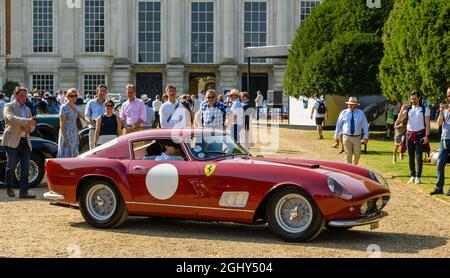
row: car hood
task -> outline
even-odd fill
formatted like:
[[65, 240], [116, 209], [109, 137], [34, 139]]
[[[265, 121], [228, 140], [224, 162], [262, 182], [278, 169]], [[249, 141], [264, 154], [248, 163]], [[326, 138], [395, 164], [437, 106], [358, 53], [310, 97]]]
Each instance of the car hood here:
[[381, 184], [371, 179], [369, 173], [368, 169], [361, 167], [338, 162], [301, 159], [287, 158], [252, 158], [256, 161], [271, 163], [274, 163], [281, 166], [286, 165], [297, 168], [300, 177], [304, 175], [312, 174], [317, 175], [323, 175], [334, 178], [338, 183], [344, 187], [355, 196], [364, 197], [369, 195], [390, 193], [389, 189]]

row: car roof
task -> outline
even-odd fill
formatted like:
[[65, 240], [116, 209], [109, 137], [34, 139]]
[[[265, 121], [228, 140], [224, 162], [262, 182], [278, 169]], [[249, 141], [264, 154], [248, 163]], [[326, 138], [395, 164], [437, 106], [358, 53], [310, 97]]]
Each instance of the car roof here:
[[207, 134], [226, 135], [225, 131], [220, 130], [204, 129], [150, 129], [147, 130], [136, 132], [119, 137], [119, 141], [125, 141], [143, 139], [149, 137], [164, 137], [162, 138], [171, 137], [178, 137], [182, 139], [189, 138], [195, 135], [199, 136], [203, 134]]

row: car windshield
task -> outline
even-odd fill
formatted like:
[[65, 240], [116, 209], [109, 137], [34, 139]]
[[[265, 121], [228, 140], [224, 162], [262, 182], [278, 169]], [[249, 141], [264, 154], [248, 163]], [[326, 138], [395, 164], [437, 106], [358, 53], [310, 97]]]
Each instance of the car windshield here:
[[194, 136], [186, 140], [187, 145], [191, 153], [195, 159], [200, 160], [209, 160], [221, 158], [226, 157], [232, 157], [242, 155], [246, 156], [250, 155], [247, 151], [234, 140], [230, 135], [224, 134], [219, 134], [217, 135], [204, 135]]

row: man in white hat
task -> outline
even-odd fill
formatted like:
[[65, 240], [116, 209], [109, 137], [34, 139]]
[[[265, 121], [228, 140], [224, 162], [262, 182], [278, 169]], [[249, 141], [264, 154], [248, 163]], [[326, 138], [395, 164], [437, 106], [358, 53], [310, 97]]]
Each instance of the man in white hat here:
[[369, 134], [368, 122], [366, 117], [363, 111], [356, 108], [359, 104], [356, 97], [350, 97], [349, 101], [345, 103], [348, 105], [348, 109], [342, 111], [337, 121], [335, 134], [334, 139], [339, 143], [339, 136], [341, 132], [343, 135], [343, 140], [344, 148], [346, 156], [346, 163], [358, 165], [361, 154], [361, 135], [365, 144], [369, 143], [368, 142]]
[[233, 113], [231, 127], [230, 125], [231, 130], [230, 130], [232, 135], [237, 142], [243, 142], [242, 140], [244, 136], [243, 132], [244, 122], [244, 110], [241, 102], [239, 98], [240, 91], [236, 89], [233, 89], [227, 94], [230, 98], [231, 104], [231, 108], [230, 108]]
[[150, 106], [150, 100], [152, 99], [149, 99], [148, 95], [144, 94], [142, 95], [141, 96], [141, 100], [145, 103], [146, 113], [147, 116], [145, 121], [142, 127], [142, 129], [150, 129], [154, 127], [155, 117], [155, 113], [154, 109]]

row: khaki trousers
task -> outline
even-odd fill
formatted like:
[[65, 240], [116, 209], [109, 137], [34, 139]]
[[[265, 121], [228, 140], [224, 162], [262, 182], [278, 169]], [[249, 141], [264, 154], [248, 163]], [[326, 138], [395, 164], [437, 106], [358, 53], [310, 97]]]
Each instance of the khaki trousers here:
[[346, 158], [346, 162], [350, 164], [358, 165], [361, 155], [361, 136], [355, 136], [355, 137], [344, 135], [343, 138], [344, 149]]
[[94, 143], [96, 130], [94, 129], [90, 129], [89, 132], [89, 146], [90, 150], [94, 149], [96, 147]]

